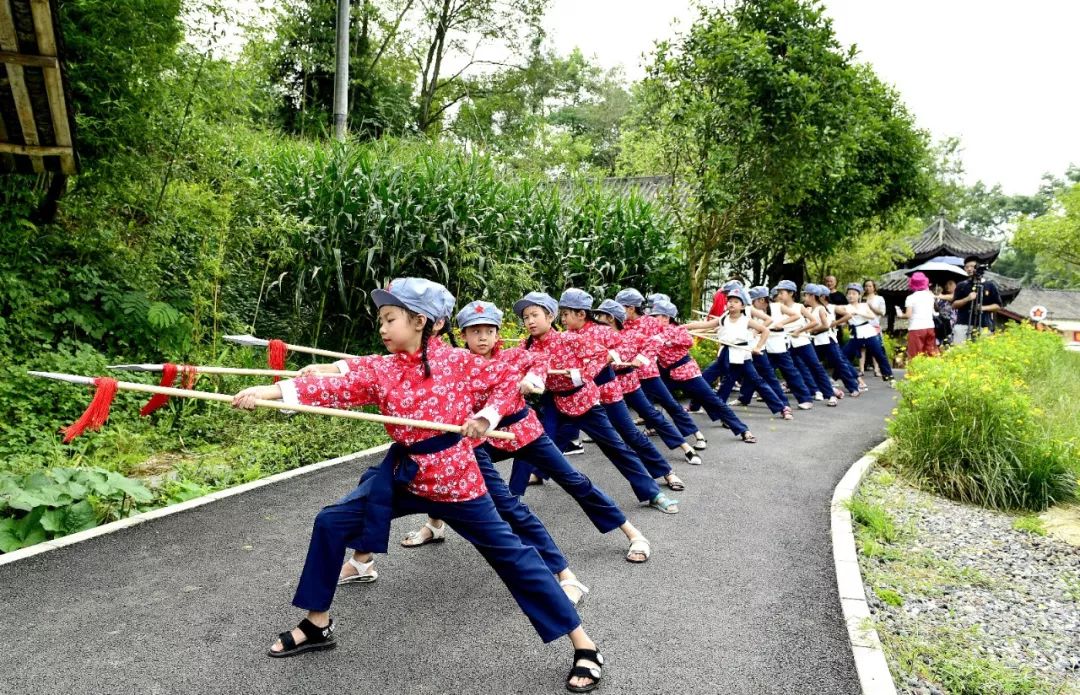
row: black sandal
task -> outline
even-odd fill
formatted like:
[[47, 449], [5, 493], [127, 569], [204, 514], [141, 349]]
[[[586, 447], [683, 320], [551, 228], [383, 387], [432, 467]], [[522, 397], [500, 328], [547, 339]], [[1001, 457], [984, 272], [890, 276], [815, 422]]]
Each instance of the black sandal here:
[[299, 623], [298, 628], [305, 634], [305, 641], [297, 645], [290, 631], [280, 633], [278, 637], [284, 648], [280, 651], [275, 651], [271, 648], [267, 651], [268, 656], [275, 658], [287, 657], [310, 651], [334, 648], [336, 644], [333, 633], [334, 625], [332, 618], [327, 627], [323, 628], [317, 626], [306, 618]]
[[[589, 692], [597, 688], [602, 677], [602, 667], [604, 663], [603, 657], [597, 649], [575, 649], [574, 656], [574, 665], [567, 678], [566, 689], [571, 692], [578, 693], [584, 693]], [[576, 677], [593, 679], [592, 682], [584, 686], [575, 686], [570, 684], [570, 680]], [[578, 662], [584, 660], [591, 661], [597, 666], [579, 666]]]
[[757, 438], [753, 434], [748, 431], [745, 431], [740, 435], [743, 442], [751, 444], [757, 443]]

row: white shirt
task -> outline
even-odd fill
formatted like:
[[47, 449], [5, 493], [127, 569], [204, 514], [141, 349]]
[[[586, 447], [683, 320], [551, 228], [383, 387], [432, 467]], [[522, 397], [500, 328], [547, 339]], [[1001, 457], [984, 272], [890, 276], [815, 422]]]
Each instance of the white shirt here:
[[908, 329], [909, 331], [935, 328], [933, 319], [935, 300], [933, 293], [928, 290], [911, 293], [905, 300], [905, 308], [911, 310]]
[[876, 327], [880, 326], [880, 317], [884, 316], [886, 311], [886, 305], [884, 297], [880, 295], [875, 295], [867, 299], [867, 303], [877, 316], [873, 319], [870, 320], [871, 325]]

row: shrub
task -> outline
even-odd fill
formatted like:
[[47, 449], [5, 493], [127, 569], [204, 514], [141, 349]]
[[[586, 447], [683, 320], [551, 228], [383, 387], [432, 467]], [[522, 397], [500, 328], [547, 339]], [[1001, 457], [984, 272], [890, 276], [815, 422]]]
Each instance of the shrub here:
[[152, 493], [140, 483], [113, 472], [95, 468], [53, 468], [21, 476], [0, 473], [0, 553], [5, 553], [52, 538], [92, 528], [102, 521], [119, 518], [134, 510], [136, 503], [149, 503], [153, 498]]
[[1058, 336], [1022, 326], [953, 349], [940, 358], [919, 357], [910, 364], [906, 379], [897, 385], [904, 398], [888, 428], [896, 443], [896, 461], [925, 486], [946, 497], [998, 509], [1041, 510], [1054, 503], [1075, 498], [1078, 483], [1071, 464], [1077, 454], [1076, 440], [1055, 435], [1042, 420], [1043, 413], [1033, 402], [1031, 382], [1042, 378], [1047, 364], [1064, 359], [1064, 347]]

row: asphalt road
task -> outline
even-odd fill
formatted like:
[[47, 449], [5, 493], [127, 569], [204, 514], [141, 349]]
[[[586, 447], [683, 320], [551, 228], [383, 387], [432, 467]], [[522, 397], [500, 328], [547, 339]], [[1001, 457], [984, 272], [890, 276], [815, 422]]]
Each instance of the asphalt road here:
[[[301, 614], [289, 605], [316, 511], [354, 485], [367, 460], [336, 466], [79, 544], [0, 567], [0, 693], [561, 693], [571, 654], [568, 640], [543, 645], [495, 575], [468, 543], [452, 534], [447, 543], [418, 549], [393, 548], [377, 562], [381, 578], [374, 584], [344, 587], [336, 597], [337, 649], [273, 661], [263, 654], [277, 633], [296, 624]], [[702, 466], [692, 467], [670, 455], [689, 489], [678, 494], [683, 512], [672, 517], [637, 505], [626, 482], [594, 448], [572, 460], [615, 498], [653, 543], [653, 558], [643, 566], [627, 563], [622, 535], [598, 535], [569, 497], [552, 484], [528, 490], [526, 500], [548, 526], [582, 581], [592, 589], [580, 608], [585, 627], [607, 657], [602, 693], [854, 694], [860, 692], [836, 589], [829, 533], [829, 504], [833, 488], [853, 461], [884, 438], [884, 418], [894, 404], [895, 392], [873, 381], [871, 391], [832, 410], [819, 405], [790, 423], [772, 419], [761, 403], [739, 411], [761, 442], [747, 446], [698, 415], [710, 442]], [[394, 539], [420, 524], [420, 517], [395, 521]]]

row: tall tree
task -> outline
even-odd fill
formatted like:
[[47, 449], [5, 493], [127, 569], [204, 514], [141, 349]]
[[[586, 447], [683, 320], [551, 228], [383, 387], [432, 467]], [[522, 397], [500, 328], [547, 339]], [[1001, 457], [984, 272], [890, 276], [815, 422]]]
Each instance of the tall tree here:
[[[334, 89], [336, 0], [286, 0], [276, 11], [267, 37], [250, 41], [247, 50], [250, 58], [263, 66], [277, 121], [286, 131], [313, 136], [327, 135], [330, 131]], [[351, 9], [348, 131], [354, 135], [367, 140], [387, 133], [397, 134], [411, 130], [416, 73], [408, 56], [403, 23], [416, 6], [416, 0], [359, 0]]]
[[566, 57], [536, 50], [524, 66], [507, 68], [468, 79], [466, 87], [468, 94], [448, 128], [453, 135], [470, 146], [486, 150], [519, 170], [531, 174], [564, 175], [582, 172], [609, 175], [614, 174], [619, 142], [620, 123], [628, 111], [630, 99], [618, 70], [605, 71], [589, 60], [576, 48]]
[[1057, 191], [1049, 210], [1045, 214], [1031, 218], [1020, 218], [1011, 245], [1020, 253], [1034, 256], [1040, 277], [1047, 286], [1067, 287], [1080, 285], [1080, 181]]
[[[862, 220], [921, 193], [918, 179], [924, 143], [892, 95], [867, 70], [853, 67], [854, 49], [842, 49], [818, 2], [805, 0], [746, 0], [724, 8], [704, 8], [688, 32], [674, 41], [659, 43], [648, 76], [636, 93], [639, 98], [625, 142], [623, 162], [638, 157], [638, 164], [660, 164], [660, 172], [673, 176], [672, 201], [688, 256], [691, 301], [696, 303], [721, 251], [729, 264], [744, 267], [777, 245], [782, 238], [797, 234], [801, 250], [825, 253], [847, 234], [856, 233]], [[859, 175], [858, 166], [872, 166], [872, 175]], [[897, 173], [901, 181], [876, 180]]]
[[501, 50], [511, 56], [520, 56], [522, 47], [537, 46], [542, 36], [541, 21], [550, 0], [417, 0], [418, 18], [412, 31], [411, 51], [419, 71], [420, 87], [418, 95], [415, 120], [418, 131], [428, 133], [441, 124], [443, 114], [468, 95], [466, 75], [476, 66], [506, 66], [507, 62], [482, 58], [481, 53]]

